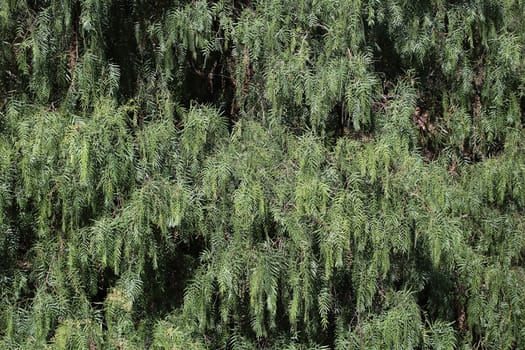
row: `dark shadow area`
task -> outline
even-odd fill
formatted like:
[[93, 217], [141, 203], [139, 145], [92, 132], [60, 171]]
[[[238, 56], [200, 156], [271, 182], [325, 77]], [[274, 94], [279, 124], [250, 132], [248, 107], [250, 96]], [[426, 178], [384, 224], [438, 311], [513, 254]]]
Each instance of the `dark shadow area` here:
[[231, 54], [230, 49], [223, 53], [219, 52], [212, 52], [210, 56], [206, 58], [200, 52], [195, 59], [188, 55], [186, 59], [186, 66], [184, 78], [180, 88], [180, 100], [183, 106], [187, 108], [194, 102], [201, 104], [210, 104], [221, 110], [224, 114], [228, 121], [229, 129], [231, 131], [238, 117], [239, 108], [235, 104], [235, 87], [231, 77], [233, 73], [229, 71], [227, 62]]
[[137, 306], [137, 314], [139, 315], [143, 313], [147, 315], [153, 314], [164, 315], [183, 305], [185, 288], [189, 280], [198, 266], [200, 254], [204, 248], [205, 243], [202, 237], [196, 237], [189, 239], [181, 239], [176, 236], [176, 230], [174, 232], [175, 247], [164, 246], [159, 248], [158, 269], [155, 270], [152, 264], [146, 264], [143, 276], [143, 302]]
[[105, 32], [106, 54], [110, 61], [118, 66], [120, 70], [120, 85], [119, 92], [122, 98], [125, 100], [135, 95], [137, 76], [136, 63], [138, 56], [138, 50], [135, 38], [135, 22], [136, 20], [132, 3], [125, 0], [115, 0], [111, 3], [109, 26]]

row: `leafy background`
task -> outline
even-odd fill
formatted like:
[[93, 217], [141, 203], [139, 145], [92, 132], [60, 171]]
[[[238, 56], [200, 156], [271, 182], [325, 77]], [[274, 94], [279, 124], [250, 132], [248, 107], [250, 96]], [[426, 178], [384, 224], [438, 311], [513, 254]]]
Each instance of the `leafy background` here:
[[0, 0], [0, 347], [6, 349], [327, 349], [517, 349], [525, 346], [525, 183], [524, 84], [525, 4], [520, 0], [407, 1], [403, 0], [220, 0], [216, 1], [120, 0]]

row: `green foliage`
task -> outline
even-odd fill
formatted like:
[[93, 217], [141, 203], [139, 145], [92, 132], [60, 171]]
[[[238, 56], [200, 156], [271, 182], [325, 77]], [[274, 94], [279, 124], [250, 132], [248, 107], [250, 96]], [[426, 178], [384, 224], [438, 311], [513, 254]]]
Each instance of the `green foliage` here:
[[514, 0], [428, 1], [258, 1], [72, 0], [20, 1], [0, 0], [0, 343], [1, 349], [457, 349], [516, 349], [525, 345], [525, 267], [525, 118], [523, 2]]

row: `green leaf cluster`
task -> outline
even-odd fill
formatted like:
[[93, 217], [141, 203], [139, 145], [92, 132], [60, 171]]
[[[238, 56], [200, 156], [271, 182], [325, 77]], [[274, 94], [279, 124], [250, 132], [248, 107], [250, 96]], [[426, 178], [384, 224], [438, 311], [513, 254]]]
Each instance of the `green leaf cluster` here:
[[518, 349], [525, 346], [525, 139], [524, 2], [515, 0], [421, 1], [316, 0], [312, 1], [243, 0], [185, 1], [153, 0], [0, 0], [0, 349]]

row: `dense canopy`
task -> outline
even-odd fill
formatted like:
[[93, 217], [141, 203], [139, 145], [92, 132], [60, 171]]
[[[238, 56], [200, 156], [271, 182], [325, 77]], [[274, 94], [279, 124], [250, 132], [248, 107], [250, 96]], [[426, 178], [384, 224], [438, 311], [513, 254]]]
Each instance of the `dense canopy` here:
[[517, 0], [0, 0], [0, 349], [519, 349], [525, 346], [525, 1]]

